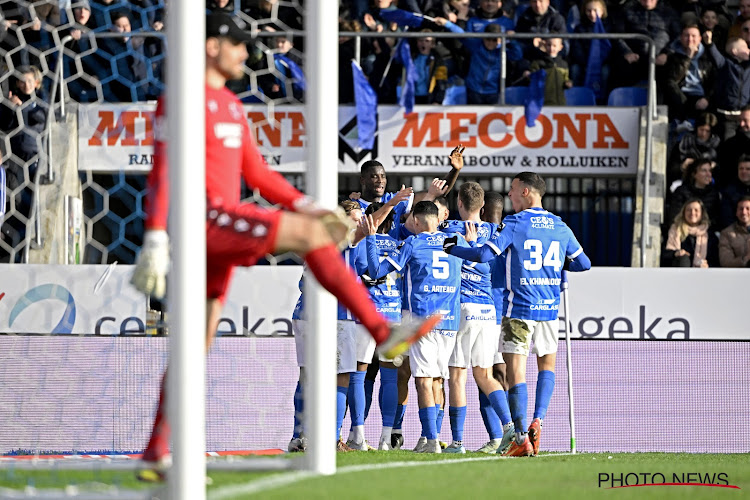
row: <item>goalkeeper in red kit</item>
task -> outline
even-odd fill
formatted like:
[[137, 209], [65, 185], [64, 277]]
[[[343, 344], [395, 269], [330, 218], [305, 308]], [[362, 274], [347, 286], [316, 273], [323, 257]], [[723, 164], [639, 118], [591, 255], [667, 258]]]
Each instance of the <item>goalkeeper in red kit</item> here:
[[[278, 173], [268, 168], [254, 142], [240, 101], [224, 86], [227, 80], [241, 77], [248, 54], [245, 44], [252, 39], [242, 28], [238, 20], [222, 12], [206, 16], [206, 143], [207, 319], [206, 346], [210, 346], [215, 335], [223, 304], [235, 266], [251, 266], [263, 255], [291, 251], [303, 257], [308, 267], [320, 284], [333, 294], [368, 330], [385, 356], [392, 358], [407, 349], [409, 345], [431, 330], [440, 316], [416, 321], [409, 325], [392, 326], [378, 313], [365, 288], [345, 264], [337, 247], [349, 233], [349, 226], [331, 211], [323, 209], [294, 188]], [[163, 98], [158, 103], [154, 165], [148, 180], [149, 191], [146, 202], [146, 231], [132, 280], [137, 289], [156, 298], [164, 297], [169, 264], [169, 242], [167, 232], [168, 195], [167, 148], [160, 123], [164, 122], [165, 102]], [[139, 476], [142, 480], [161, 480], [169, 449], [169, 426], [165, 418], [163, 381], [154, 427], [142, 459], [150, 464]], [[283, 210], [265, 209], [254, 204], [240, 202], [240, 177], [267, 200], [282, 206]]]

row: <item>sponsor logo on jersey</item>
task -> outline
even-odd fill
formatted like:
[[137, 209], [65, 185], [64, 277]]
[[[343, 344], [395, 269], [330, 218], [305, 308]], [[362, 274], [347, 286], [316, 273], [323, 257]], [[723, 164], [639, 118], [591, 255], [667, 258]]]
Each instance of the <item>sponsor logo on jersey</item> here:
[[530, 218], [531, 225], [533, 228], [546, 229], [554, 229], [554, 219], [550, 217], [544, 216], [535, 216]]

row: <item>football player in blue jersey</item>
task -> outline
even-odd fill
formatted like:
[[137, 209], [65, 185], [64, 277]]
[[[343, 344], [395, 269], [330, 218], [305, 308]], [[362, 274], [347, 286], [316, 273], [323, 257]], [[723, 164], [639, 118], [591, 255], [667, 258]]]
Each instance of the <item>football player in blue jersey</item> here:
[[[563, 270], [582, 271], [590, 269], [591, 263], [570, 229], [559, 217], [545, 210], [541, 201], [546, 191], [546, 183], [537, 173], [523, 172], [514, 176], [508, 195], [516, 213], [504, 219], [505, 227], [483, 245], [468, 249], [461, 246], [463, 240], [454, 237], [444, 242], [445, 252], [466, 259], [485, 263], [498, 255], [505, 254], [506, 289], [503, 295], [503, 316], [501, 324], [501, 336], [510, 389], [508, 399], [517, 436], [504, 456], [532, 456], [538, 453], [541, 428], [553, 392], [555, 380], [554, 370], [556, 358], [561, 275]], [[532, 340], [539, 370], [536, 392], [534, 418], [526, 433], [526, 413], [528, 394], [525, 380], [526, 364]]]
[[[507, 450], [515, 436], [514, 428], [507, 400], [507, 391], [506, 368], [499, 345], [495, 348], [493, 368], [490, 375], [500, 384], [505, 395], [505, 400], [501, 402], [501, 410], [500, 415], [496, 412], [486, 394], [479, 388], [479, 407], [482, 418], [490, 440], [476, 451], [483, 453], [502, 453]], [[504, 257], [500, 255], [489, 261], [493, 301], [496, 309], [497, 327], [500, 328], [502, 316], [503, 290], [505, 290]], [[485, 203], [481, 213], [482, 220], [496, 224], [499, 231], [502, 227], [504, 199], [502, 195], [496, 192], [485, 192]]]
[[[461, 318], [456, 343], [449, 362], [450, 380], [450, 405], [449, 412], [453, 441], [444, 451], [451, 453], [465, 453], [463, 442], [463, 431], [466, 414], [466, 389], [467, 367], [471, 366], [474, 378], [482, 392], [498, 412], [507, 407], [507, 400], [503, 387], [490, 375], [498, 348], [500, 330], [497, 324], [494, 300], [492, 294], [489, 264], [464, 261], [461, 270]], [[472, 234], [465, 239], [483, 245], [496, 230], [496, 224], [481, 221], [480, 212], [484, 204], [484, 190], [477, 182], [466, 182], [460, 186], [458, 196], [458, 210], [462, 221], [445, 221], [440, 227], [445, 233]]]
[[[357, 193], [351, 193], [350, 198], [356, 200], [361, 206], [364, 211], [370, 203], [377, 201], [377, 202], [386, 203], [396, 194], [392, 192], [386, 192], [387, 178], [383, 164], [376, 160], [370, 160], [363, 163], [360, 170], [360, 178], [361, 192]], [[453, 187], [464, 164], [462, 154], [465, 148], [460, 144], [451, 151], [449, 158], [451, 165], [451, 169], [444, 179], [446, 182], [446, 188], [445, 193], [449, 192]], [[424, 192], [413, 197], [409, 201], [405, 203], [407, 205], [403, 213], [408, 213], [416, 202], [424, 200]]]
[[[409, 358], [411, 372], [414, 377], [418, 397], [419, 415], [425, 439], [423, 444], [415, 451], [440, 454], [441, 450], [437, 434], [437, 413], [435, 405], [436, 393], [442, 391], [442, 379], [449, 377], [448, 362], [454, 346], [459, 323], [460, 306], [461, 260], [447, 255], [442, 250], [443, 241], [448, 235], [438, 231], [438, 208], [433, 202], [423, 201], [416, 204], [413, 211], [415, 228], [419, 231], [415, 236], [409, 237], [397, 251], [380, 261], [372, 223], [365, 220], [369, 277], [376, 279], [396, 270], [402, 273], [404, 281], [404, 291], [410, 312], [417, 315], [440, 313], [443, 319], [434, 330], [410, 349]], [[456, 244], [469, 246], [462, 237]]]
[[[359, 252], [357, 256], [357, 272], [361, 272], [360, 278], [368, 290], [377, 310], [382, 314], [392, 323], [401, 323], [401, 274], [393, 272], [380, 279], [372, 279], [367, 273], [367, 266], [366, 245], [360, 244], [356, 247]], [[398, 367], [391, 360], [378, 353], [379, 359], [379, 372], [381, 379], [381, 390], [379, 399], [382, 418], [382, 429], [377, 450], [391, 450], [391, 434], [396, 414], [398, 397], [397, 378]], [[375, 238], [379, 259], [384, 259], [397, 250], [400, 242], [387, 234], [392, 225], [394, 211], [390, 213], [378, 227]], [[363, 363], [362, 356], [372, 356], [375, 344], [371, 342], [367, 345], [373, 350], [368, 349], [366, 353], [358, 352], [358, 370]], [[365, 215], [371, 215], [382, 207], [382, 203], [374, 202], [365, 210]], [[358, 344], [361, 342], [359, 336], [366, 340], [372, 340], [366, 330], [362, 330], [358, 335]], [[360, 267], [360, 261], [365, 265]]]

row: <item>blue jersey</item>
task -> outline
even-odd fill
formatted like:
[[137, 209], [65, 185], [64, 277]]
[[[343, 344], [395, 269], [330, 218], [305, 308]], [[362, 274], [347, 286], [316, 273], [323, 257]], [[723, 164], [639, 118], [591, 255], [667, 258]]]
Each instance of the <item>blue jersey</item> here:
[[497, 324], [501, 324], [504, 298], [504, 294], [506, 289], [505, 270], [505, 254], [501, 254], [489, 261], [491, 282], [493, 300], [497, 313]]
[[[401, 201], [397, 206], [403, 205], [403, 209], [402, 213], [406, 212], [407, 214], [411, 209], [414, 198], [413, 193], [408, 200]], [[397, 193], [393, 192], [387, 192], [382, 195], [380, 200], [375, 200], [384, 204], [391, 200]], [[363, 213], [371, 203], [371, 202], [359, 198], [355, 200], [360, 206]]]
[[541, 321], [557, 320], [560, 297], [561, 272], [566, 258], [573, 259], [580, 256], [584, 266], [574, 269], [572, 264], [570, 270], [585, 270], [591, 265], [572, 232], [559, 217], [541, 208], [531, 208], [504, 218], [505, 227], [484, 245], [469, 249], [457, 248], [450, 253], [472, 260], [489, 261], [492, 255], [505, 254], [505, 272], [506, 288], [504, 295], [502, 315], [513, 318]]
[[[490, 264], [464, 260], [462, 265], [461, 276], [461, 303], [484, 304], [493, 304], [492, 289], [490, 275]], [[483, 244], [496, 232], [497, 225], [487, 222], [474, 223], [477, 228], [477, 240], [469, 245], [474, 246]], [[440, 225], [440, 230], [449, 234], [458, 234], [465, 235], [466, 221], [454, 220], [446, 220]]]
[[[446, 254], [442, 248], [446, 234], [441, 232], [423, 232], [407, 239], [397, 252], [387, 257], [382, 263], [378, 261], [377, 247], [373, 237], [367, 237], [368, 264], [371, 278], [378, 277], [394, 270], [402, 272], [404, 283], [404, 292], [408, 300], [408, 309], [416, 315], [424, 317], [439, 312], [443, 318], [437, 329], [458, 331], [460, 314], [461, 259]], [[459, 238], [459, 245], [469, 247], [464, 238]]]
[[[377, 310], [390, 322], [401, 323], [401, 317], [402, 301], [401, 297], [402, 281], [401, 275], [395, 271], [388, 274], [384, 277], [374, 281], [368, 274], [366, 243], [361, 242], [356, 248], [355, 270], [363, 279]], [[375, 239], [380, 262], [397, 251], [400, 242], [385, 234], [376, 234]]]

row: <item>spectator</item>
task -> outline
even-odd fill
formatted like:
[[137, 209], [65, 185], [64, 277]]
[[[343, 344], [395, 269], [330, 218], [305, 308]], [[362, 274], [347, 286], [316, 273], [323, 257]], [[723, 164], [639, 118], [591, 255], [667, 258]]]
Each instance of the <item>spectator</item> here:
[[231, 15], [234, 14], [235, 4], [234, 0], [206, 0], [206, 7], [207, 11], [215, 12], [219, 12], [223, 11]]
[[718, 241], [714, 232], [709, 229], [710, 223], [702, 202], [698, 199], [694, 198], [688, 200], [681, 206], [678, 214], [668, 231], [668, 237], [662, 257], [662, 267], [690, 267], [705, 268], [718, 266]]
[[687, 167], [695, 158], [704, 159], [716, 162], [718, 156], [717, 149], [720, 143], [719, 137], [712, 132], [718, 122], [716, 116], [709, 112], [703, 112], [697, 119], [695, 125], [695, 132], [686, 132], [672, 150], [670, 156], [667, 182], [669, 187], [673, 182], [681, 180]]
[[716, 44], [720, 51], [723, 51], [727, 40], [727, 31], [719, 22], [719, 18], [717, 10], [713, 7], [706, 7], [702, 12], [699, 25], [704, 36], [704, 45], [708, 45], [705, 39], [705, 33], [710, 33], [712, 41]]
[[742, 32], [744, 25], [745, 21], [750, 21], [750, 0], [740, 0], [738, 8], [739, 8], [739, 14], [732, 25], [729, 29], [728, 36], [730, 38], [738, 37], [742, 37], [743, 33]]
[[289, 102], [304, 102], [304, 92], [306, 85], [304, 75], [302, 71], [303, 62], [299, 56], [291, 51], [294, 47], [293, 38], [289, 35], [281, 35], [274, 38], [273, 42], [276, 50], [273, 54], [275, 72], [271, 76], [271, 83], [270, 88], [264, 88], [264, 94], [280, 103]]
[[513, 20], [505, 16], [502, 8], [503, 2], [500, 0], [479, 0], [479, 6], [472, 17], [467, 20], [465, 31], [473, 33], [477, 33], [484, 32], [485, 28], [488, 24], [497, 24], [501, 26], [503, 32], [511, 32], [515, 29]]
[[92, 29], [97, 32], [110, 31], [114, 21], [111, 14], [118, 14], [124, 12], [129, 12], [132, 6], [127, 0], [91, 0], [91, 16], [93, 20]]
[[736, 209], [736, 221], [721, 231], [719, 239], [719, 258], [721, 267], [750, 267], [750, 196], [744, 196], [738, 203]]
[[[583, 86], [585, 81], [586, 73], [591, 47], [591, 40], [579, 39], [571, 41], [570, 46], [571, 50], [568, 59], [570, 67], [570, 77], [575, 86]], [[591, 0], [583, 2], [583, 15], [579, 24], [575, 27], [574, 32], [578, 34], [590, 34], [594, 32], [595, 25], [597, 18], [601, 19], [604, 28], [607, 33], [611, 32], [611, 27], [608, 16], [607, 4], [603, 0]], [[608, 57], [602, 64], [601, 75], [601, 87], [606, 89], [609, 73]]]
[[544, 101], [544, 105], [566, 105], [564, 90], [573, 86], [573, 82], [569, 79], [569, 71], [567, 61], [562, 57], [561, 52], [563, 48], [563, 42], [561, 38], [551, 38], [543, 40], [541, 47], [544, 49], [540, 58], [531, 61], [529, 70], [525, 72], [525, 76], [529, 76], [532, 71], [545, 70], [546, 75]]
[[[9, 146], [6, 174], [7, 195], [9, 200], [13, 197], [15, 205], [15, 212], [7, 217], [2, 227], [3, 237], [13, 249], [26, 237], [26, 228], [31, 218], [34, 184], [37, 175], [39, 156], [43, 146], [43, 134], [45, 129], [49, 105], [36, 95], [36, 83], [34, 67], [21, 65], [14, 73], [18, 78], [12, 78], [11, 88], [0, 106], [0, 130], [6, 133]], [[7, 262], [7, 255], [1, 258]]]
[[712, 164], [709, 160], [697, 159], [686, 168], [682, 184], [668, 197], [669, 207], [667, 221], [673, 221], [687, 200], [697, 198], [701, 200], [714, 231], [719, 224], [720, 202], [719, 192], [712, 178]]
[[[550, 6], [550, 0], [530, 0], [528, 9], [523, 12], [516, 23], [516, 31], [519, 33], [537, 33], [541, 34], [558, 33], [567, 33], [565, 20], [559, 12], [554, 8]], [[524, 55], [528, 60], [537, 59], [540, 55], [542, 42], [542, 38], [535, 38], [531, 41], [525, 40], [521, 43]]]
[[[655, 51], [658, 55], [679, 33], [678, 16], [672, 9], [662, 4], [657, 0], [639, 0], [624, 7], [619, 17], [613, 17], [615, 21], [614, 31], [618, 33], [633, 33], [646, 35], [653, 39], [655, 44]], [[612, 62], [613, 77], [610, 81], [617, 82], [617, 86], [631, 86], [641, 82], [647, 78], [648, 72], [648, 47], [646, 43], [640, 40], [618, 40], [613, 48], [614, 52]]]
[[68, 92], [71, 98], [78, 102], [94, 102], [99, 99], [94, 76], [98, 70], [98, 63], [92, 54], [92, 38], [88, 36], [94, 25], [91, 8], [89, 0], [80, 0], [73, 3], [71, 7], [73, 21], [68, 33], [74, 40], [67, 43], [63, 58], [63, 68]]
[[721, 227], [725, 227], [735, 221], [734, 215], [736, 210], [737, 204], [743, 197], [750, 196], [750, 151], [741, 156], [738, 161], [736, 175], [735, 179], [721, 191]]
[[699, 113], [707, 110], [713, 90], [716, 70], [712, 59], [708, 54], [701, 42], [701, 34], [697, 24], [686, 24], [682, 29], [680, 37], [665, 48], [656, 60], [656, 65], [665, 65], [665, 73], [661, 81], [661, 87], [665, 101], [668, 106], [670, 119], [680, 122], [690, 119], [695, 119]]
[[[290, 2], [283, 2], [283, 4], [277, 0], [248, 0], [247, 3], [243, 2], [243, 12], [258, 23], [261, 28], [266, 24], [273, 24], [283, 30], [299, 30], [303, 29], [303, 24], [300, 10], [293, 6], [289, 5]], [[298, 50], [303, 50], [299, 46]]]
[[[465, 79], [467, 91], [467, 104], [488, 104], [493, 105], [497, 104], [499, 97], [499, 86], [501, 63], [501, 59], [500, 38], [468, 38], [463, 40], [464, 46], [468, 49], [470, 58], [469, 71]], [[485, 33], [501, 33], [502, 29], [499, 25], [493, 23], [485, 26]]]
[[713, 40], [713, 34], [709, 31], [703, 34], [708, 48], [708, 54], [713, 60], [718, 70], [715, 104], [720, 127], [720, 136], [724, 141], [735, 135], [739, 121], [740, 110], [746, 104], [750, 103], [750, 56], [750, 49], [747, 42], [740, 38], [733, 38], [726, 45], [726, 58], [719, 50]]
[[158, 48], [146, 44], [143, 37], [130, 37], [131, 30], [130, 17], [126, 12], [116, 12], [111, 15], [112, 23], [111, 31], [123, 34], [115, 38], [106, 38], [98, 40], [99, 49], [95, 54], [95, 59], [90, 66], [94, 69], [95, 74], [102, 86], [103, 97], [106, 102], [134, 102], [155, 99], [161, 94], [162, 84], [155, 77], [155, 70], [151, 55], [157, 55]]
[[739, 120], [739, 128], [736, 134], [722, 143], [719, 148], [719, 164], [716, 174], [717, 183], [721, 186], [726, 185], [731, 179], [734, 173], [733, 168], [738, 162], [740, 156], [750, 151], [750, 104], [746, 104], [740, 111]]
[[[339, 79], [339, 104], [354, 103], [353, 78], [351, 64], [352, 60], [356, 59], [356, 39], [339, 36], [339, 69], [338, 73]], [[361, 32], [361, 26], [359, 22], [355, 20], [350, 20], [339, 18], [339, 32]], [[363, 49], [365, 48], [365, 43], [360, 43], [360, 60], [364, 59]]]
[[[417, 75], [417, 79], [415, 87], [415, 104], [440, 104], [443, 100], [447, 83], [447, 69], [442, 59], [435, 49], [436, 45], [435, 37], [427, 36], [416, 40], [417, 53], [413, 60]], [[431, 30], [420, 30], [425, 33], [431, 33]]]

